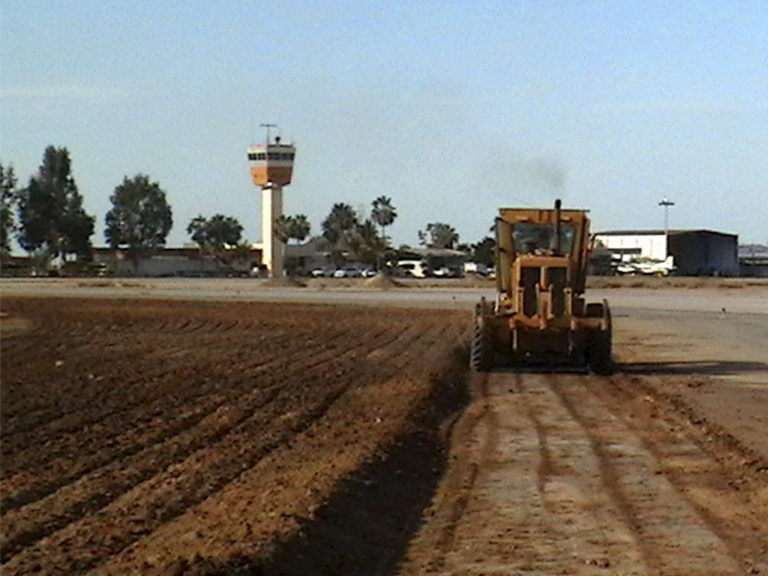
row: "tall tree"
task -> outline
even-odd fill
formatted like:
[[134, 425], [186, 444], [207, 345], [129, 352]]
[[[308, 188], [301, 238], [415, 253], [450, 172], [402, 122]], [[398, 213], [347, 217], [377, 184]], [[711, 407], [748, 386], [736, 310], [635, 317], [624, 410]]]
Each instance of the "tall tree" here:
[[473, 261], [491, 267], [494, 265], [495, 259], [495, 246], [496, 242], [494, 238], [491, 237], [487, 237], [471, 246]]
[[379, 235], [374, 222], [370, 219], [367, 219], [356, 226], [354, 233], [350, 234], [348, 238], [348, 245], [357, 260], [370, 265], [379, 264], [380, 256], [384, 251], [386, 246], [384, 239]]
[[385, 245], [387, 244], [386, 227], [392, 225], [397, 217], [397, 213], [396, 209], [392, 204], [391, 198], [384, 196], [380, 196], [373, 201], [372, 206], [371, 219], [380, 226], [382, 231], [381, 235]]
[[427, 224], [426, 231], [419, 231], [419, 235], [420, 243], [430, 248], [447, 248], [452, 249], [459, 242], [459, 236], [453, 227], [446, 223], [439, 222]]
[[354, 210], [349, 204], [343, 203], [337, 203], [333, 205], [330, 213], [322, 223], [323, 237], [330, 243], [337, 246], [345, 241], [348, 235], [353, 232], [358, 223], [358, 218]]
[[288, 232], [289, 239], [294, 239], [301, 244], [309, 235], [311, 231], [311, 223], [305, 214], [299, 214], [292, 217], [289, 225]]
[[337, 203], [333, 205], [330, 213], [321, 224], [323, 238], [328, 242], [332, 258], [337, 265], [341, 264], [344, 260], [343, 255], [344, 250], [349, 249], [349, 238], [354, 233], [359, 222], [356, 213], [350, 205], [345, 203]]
[[192, 240], [196, 242], [201, 248], [216, 253], [220, 252], [225, 249], [236, 246], [240, 242], [242, 235], [243, 227], [236, 218], [219, 214], [217, 214], [208, 219], [202, 216], [198, 216], [192, 219], [187, 227], [187, 231], [191, 236]]
[[95, 217], [87, 215], [83, 207], [83, 201], [71, 172], [71, 161], [67, 149], [50, 146], [44, 152], [43, 161], [38, 173], [30, 179], [28, 186], [18, 192], [19, 240], [22, 247], [29, 252], [41, 250], [47, 258], [58, 256], [63, 259], [70, 254], [75, 254], [79, 257], [89, 257], [91, 246], [90, 239], [94, 230]]
[[0, 161], [0, 256], [5, 257], [10, 255], [11, 249], [10, 242], [12, 234], [15, 230], [15, 223], [14, 210], [16, 202], [16, 187], [17, 181], [14, 172], [13, 167], [4, 168]]
[[310, 233], [311, 229], [311, 225], [306, 215], [299, 214], [294, 216], [282, 215], [276, 219], [274, 225], [277, 238], [286, 245], [292, 239], [302, 242]]
[[232, 250], [239, 245], [242, 235], [243, 227], [236, 218], [219, 214], [217, 214], [208, 219], [198, 216], [192, 219], [187, 227], [187, 231], [203, 252], [208, 252], [216, 258], [216, 262], [227, 260], [227, 251]]
[[114, 249], [125, 246], [134, 265], [134, 270], [138, 271], [138, 264], [142, 255], [164, 245], [173, 224], [171, 208], [166, 198], [166, 193], [162, 190], [157, 182], [151, 182], [148, 176], [139, 174], [130, 179], [125, 177], [123, 183], [117, 186], [110, 198], [113, 207], [106, 213], [106, 223], [105, 236], [110, 246]]

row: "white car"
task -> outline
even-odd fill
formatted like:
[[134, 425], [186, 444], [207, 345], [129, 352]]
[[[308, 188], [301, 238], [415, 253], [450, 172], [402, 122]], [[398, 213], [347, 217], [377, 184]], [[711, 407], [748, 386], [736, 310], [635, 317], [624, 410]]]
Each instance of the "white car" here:
[[343, 268], [341, 269], [337, 269], [333, 274], [333, 278], [348, 278], [359, 277], [362, 275], [360, 270], [353, 268]]
[[452, 269], [448, 267], [443, 266], [433, 271], [433, 276], [439, 278], [453, 278], [460, 277], [458, 270]]

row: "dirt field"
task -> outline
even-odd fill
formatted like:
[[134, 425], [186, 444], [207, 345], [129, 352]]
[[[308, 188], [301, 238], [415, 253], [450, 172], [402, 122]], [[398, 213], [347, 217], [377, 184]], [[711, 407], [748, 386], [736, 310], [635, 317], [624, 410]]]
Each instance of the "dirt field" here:
[[615, 342], [619, 373], [601, 378], [574, 373], [496, 371], [473, 382], [473, 401], [454, 428], [451, 466], [426, 516], [430, 518], [413, 541], [402, 574], [627, 575], [720, 576], [742, 574], [768, 574], [768, 364], [764, 364], [764, 343], [768, 341], [768, 315], [735, 315], [723, 317], [686, 313], [641, 313], [617, 318]]
[[438, 426], [463, 403], [461, 343], [465, 329], [464, 314], [389, 310], [384, 314], [368, 309], [242, 304], [4, 299], [2, 354], [2, 574], [92, 572], [97, 574], [258, 572], [275, 573], [365, 573], [369, 566], [393, 562], [391, 551], [404, 546], [444, 467]]
[[500, 371], [473, 379], [465, 371], [468, 312], [419, 309], [174, 301], [4, 297], [2, 303], [2, 463], [2, 574], [608, 574], [687, 575], [768, 574], [768, 368], [761, 357], [768, 315], [729, 314], [711, 318], [680, 313], [619, 315], [615, 347], [620, 371], [607, 379], [580, 374]]

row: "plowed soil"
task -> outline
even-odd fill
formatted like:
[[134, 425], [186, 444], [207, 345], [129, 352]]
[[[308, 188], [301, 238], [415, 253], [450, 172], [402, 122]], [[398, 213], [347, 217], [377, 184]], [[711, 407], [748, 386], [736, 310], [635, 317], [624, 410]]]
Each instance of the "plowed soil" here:
[[768, 372], [763, 353], [768, 330], [767, 314], [640, 313], [616, 316], [616, 374], [602, 378], [567, 369], [496, 369], [490, 374], [470, 376], [465, 370], [469, 312], [320, 305], [3, 297], [2, 342], [1, 562], [3, 574], [418, 574], [719, 576], [768, 573]]
[[462, 347], [467, 318], [461, 313], [253, 304], [4, 299], [2, 354], [2, 574], [247, 573], [363, 573], [391, 565], [406, 544], [445, 467], [439, 426], [464, 400]]

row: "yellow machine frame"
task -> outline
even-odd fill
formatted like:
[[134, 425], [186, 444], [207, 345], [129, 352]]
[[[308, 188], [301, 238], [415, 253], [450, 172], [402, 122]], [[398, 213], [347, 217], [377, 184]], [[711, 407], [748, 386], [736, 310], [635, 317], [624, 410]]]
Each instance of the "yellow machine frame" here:
[[531, 360], [557, 363], [567, 360], [582, 362], [595, 372], [604, 373], [611, 370], [611, 318], [608, 302], [586, 304], [583, 297], [591, 248], [588, 213], [583, 210], [562, 210], [559, 199], [553, 209], [501, 208], [496, 221], [496, 243], [497, 295], [495, 303], [481, 301], [476, 310], [471, 363], [475, 370], [489, 370], [501, 357], [516, 362]]

